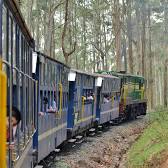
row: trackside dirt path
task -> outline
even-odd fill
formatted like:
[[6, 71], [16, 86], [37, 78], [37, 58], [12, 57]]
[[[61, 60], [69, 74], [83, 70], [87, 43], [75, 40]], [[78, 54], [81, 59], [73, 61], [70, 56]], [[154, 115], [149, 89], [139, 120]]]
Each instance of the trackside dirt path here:
[[147, 125], [148, 121], [148, 116], [143, 116], [145, 117], [141, 117], [134, 121], [130, 122], [124, 123], [118, 126], [114, 126], [110, 127], [107, 131], [93, 137], [87, 137], [86, 141], [81, 144], [80, 146], [78, 145], [70, 149], [66, 150], [66, 149], [59, 153], [54, 160], [48, 167], [57, 168], [126, 168], [126, 153], [127, 151], [130, 147], [132, 143], [136, 141], [137, 137], [138, 138], [142, 131]]

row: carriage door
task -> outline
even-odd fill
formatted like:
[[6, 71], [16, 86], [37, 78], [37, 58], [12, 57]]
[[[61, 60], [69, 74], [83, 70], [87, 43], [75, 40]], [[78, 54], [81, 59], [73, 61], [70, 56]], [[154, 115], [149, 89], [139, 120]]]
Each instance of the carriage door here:
[[96, 100], [97, 98], [96, 105], [96, 120], [98, 121], [100, 118], [100, 101], [101, 93], [103, 78], [101, 77], [97, 77], [95, 81], [95, 86], [97, 90], [97, 95]]

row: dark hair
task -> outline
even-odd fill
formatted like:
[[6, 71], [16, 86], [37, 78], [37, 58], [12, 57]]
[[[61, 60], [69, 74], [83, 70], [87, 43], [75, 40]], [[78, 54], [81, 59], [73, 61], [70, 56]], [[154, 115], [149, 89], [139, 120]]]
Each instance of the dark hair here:
[[[17, 124], [20, 122], [21, 118], [21, 113], [20, 112], [16, 107], [12, 106], [12, 117], [16, 118], [17, 122]], [[7, 107], [7, 116], [9, 117], [10, 112], [10, 108], [8, 105]]]
[[44, 104], [48, 104], [48, 98], [47, 97], [43, 97], [43, 102]]

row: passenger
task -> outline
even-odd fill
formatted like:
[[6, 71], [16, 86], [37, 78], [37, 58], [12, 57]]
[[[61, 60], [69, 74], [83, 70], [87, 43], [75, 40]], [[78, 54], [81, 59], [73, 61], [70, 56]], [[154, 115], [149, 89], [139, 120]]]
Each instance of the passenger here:
[[[17, 126], [21, 120], [21, 114], [17, 108], [16, 107], [12, 107], [12, 116], [11, 120], [12, 134], [12, 140], [14, 144], [14, 139], [16, 131]], [[9, 132], [10, 129], [9, 127], [10, 123], [9, 125], [10, 119], [9, 120], [10, 110], [8, 106], [7, 108], [7, 123], [6, 121], [7, 125], [7, 142], [9, 142], [10, 138], [10, 130]], [[10, 147], [11, 149], [11, 146]]]
[[87, 100], [93, 100], [94, 99], [92, 94], [91, 93], [88, 97], [87, 95]]
[[105, 95], [103, 99], [104, 104], [105, 103], [108, 103], [109, 102], [108, 97], [108, 95]]
[[51, 104], [50, 106], [47, 110], [48, 113], [56, 113], [57, 111], [56, 101], [55, 98], [52, 102], [52, 106]]
[[45, 97], [43, 98], [43, 102], [45, 106], [45, 112], [41, 112], [37, 113], [40, 115], [38, 116], [44, 116], [46, 111], [46, 113], [56, 113], [57, 111], [56, 100], [55, 96], [53, 102], [52, 100], [52, 105], [50, 105], [49, 109], [48, 106], [48, 99], [49, 98]]
[[116, 94], [116, 100], [119, 101], [120, 101], [120, 93], [118, 91]]

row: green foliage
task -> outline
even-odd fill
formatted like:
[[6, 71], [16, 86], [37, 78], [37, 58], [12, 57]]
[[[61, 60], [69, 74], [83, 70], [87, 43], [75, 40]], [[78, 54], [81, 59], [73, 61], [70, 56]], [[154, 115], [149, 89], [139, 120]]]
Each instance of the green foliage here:
[[143, 133], [135, 144], [133, 144], [128, 154], [128, 167], [133, 168], [143, 168], [147, 166], [147, 165], [151, 160], [154, 156], [158, 156], [158, 159], [160, 154], [163, 150], [168, 149], [168, 140], [167, 142], [168, 136], [168, 111], [162, 111], [164, 109], [160, 108], [162, 109], [159, 108], [161, 111], [157, 111], [149, 114], [149, 116], [151, 123], [144, 131]]
[[[154, 104], [163, 104], [163, 92], [164, 87], [159, 87], [163, 85], [163, 73], [165, 69], [164, 64], [167, 58], [168, 30], [168, 5], [167, 1], [155, 0], [139, 0], [131, 1], [131, 7], [129, 6], [128, 1], [110, 0], [69, 0], [68, 23], [65, 41], [66, 50], [69, 51], [73, 48], [74, 41], [77, 43], [75, 52], [69, 57], [70, 66], [88, 71], [107, 70], [118, 70], [118, 69], [124, 70], [124, 61], [126, 61], [127, 68], [130, 62], [133, 62], [134, 70], [133, 74], [142, 74], [142, 65], [144, 60], [145, 73], [144, 74], [146, 79], [150, 81], [159, 81], [157, 82], [151, 82], [147, 89], [151, 87], [153, 88], [153, 93], [156, 97]], [[50, 51], [49, 55], [59, 60], [64, 62], [64, 58], [62, 50], [62, 34], [64, 25], [65, 7], [65, 0], [32, 0], [34, 1], [26, 0], [22, 0], [21, 3], [22, 12], [34, 37], [35, 41], [38, 42], [37, 48], [42, 52], [47, 52], [46, 48]], [[131, 13], [132, 45], [132, 50], [133, 60], [129, 60], [128, 28], [127, 24], [129, 11]], [[54, 14], [53, 26], [48, 24], [51, 18], [51, 12], [57, 4], [61, 4], [55, 11]], [[121, 28], [121, 36], [118, 43], [116, 45], [116, 36], [119, 31], [118, 26]], [[146, 56], [142, 59], [142, 42], [143, 32], [145, 35], [143, 44], [145, 49], [144, 54]], [[118, 60], [117, 57], [116, 47], [120, 49], [121, 53], [126, 59], [120, 57], [120, 55]], [[149, 67], [151, 61], [152, 63], [152, 73], [150, 72]], [[115, 63], [120, 59], [121, 59], [122, 65]], [[145, 30], [143, 30], [143, 20], [145, 23]], [[148, 18], [148, 9], [151, 15]], [[33, 3], [32, 9], [30, 8], [32, 1]], [[52, 39], [48, 40], [49, 34]], [[118, 19], [117, 14], [121, 14]], [[149, 18], [151, 23], [149, 27]], [[122, 66], [119, 68], [116, 65]]]

